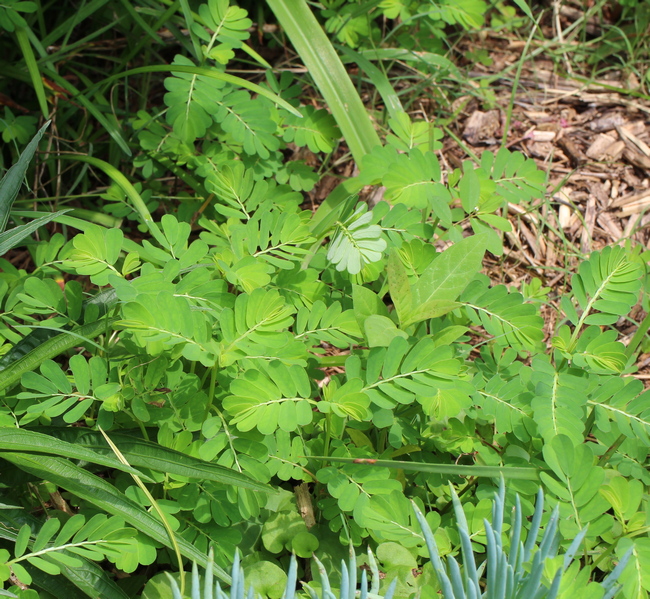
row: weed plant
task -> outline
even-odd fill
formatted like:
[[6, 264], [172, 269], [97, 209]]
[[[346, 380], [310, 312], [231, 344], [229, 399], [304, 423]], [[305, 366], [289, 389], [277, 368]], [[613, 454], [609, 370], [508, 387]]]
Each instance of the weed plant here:
[[[277, 72], [248, 44], [252, 21], [244, 9], [220, 0], [200, 4], [122, 3], [115, 21], [112, 3], [96, 0], [48, 25], [29, 1], [5, 5], [25, 68], [7, 67], [6, 75], [33, 87], [43, 112], [50, 112], [43, 81], [52, 89], [55, 135], [43, 143], [41, 202], [75, 207], [71, 213], [48, 216], [62, 227], [30, 244], [30, 271], [1, 258], [0, 310], [0, 576], [7, 591], [22, 597], [138, 597], [146, 577], [171, 563], [207, 565], [208, 546], [214, 546], [215, 575], [224, 583], [238, 547], [247, 579], [262, 596], [281, 597], [291, 553], [303, 559], [317, 552], [328, 573], [337, 580], [349, 546], [371, 546], [385, 575], [380, 592], [394, 584], [394, 597], [435, 596], [442, 583], [427, 559], [427, 542], [409, 501], [424, 513], [441, 557], [472, 550], [482, 562], [490, 533], [484, 523], [502, 475], [509, 501], [518, 493], [524, 530], [541, 483], [566, 548], [582, 533], [581, 576], [564, 577], [558, 597], [602, 597], [597, 584], [632, 550], [620, 579], [623, 597], [644, 597], [650, 586], [650, 541], [648, 537], [649, 394], [632, 374], [649, 319], [625, 346], [616, 325], [645, 297], [647, 252], [630, 247], [607, 247], [582, 260], [557, 310], [554, 330], [545, 330], [540, 310], [551, 291], [536, 279], [518, 289], [493, 284], [481, 271], [485, 254], [503, 255], [507, 204], [526, 205], [545, 194], [545, 177], [532, 160], [503, 148], [444, 173], [437, 155], [442, 134], [433, 124], [409, 116], [376, 62], [382, 48], [341, 50], [341, 55], [364, 65], [386, 104], [388, 131], [383, 145], [335, 50], [303, 0], [268, 0], [268, 5], [301, 57], [330, 110], [313, 106], [290, 71]], [[320, 174], [295, 154], [321, 154], [332, 162], [342, 134], [359, 170], [340, 183], [314, 212], [305, 208], [303, 193], [313, 190]], [[97, 75], [75, 57], [92, 46], [108, 23], [125, 50], [110, 72]], [[350, 42], [358, 9], [402, 10], [419, 3], [328, 3], [323, 10], [354, 8], [345, 24], [325, 12], [325, 28]], [[3, 135], [19, 149], [32, 137], [36, 123], [7, 111]], [[246, 61], [262, 66], [263, 77], [254, 82], [230, 73]], [[82, 37], [70, 36], [79, 21], [92, 17], [105, 24]], [[430, 5], [441, 11], [466, 6], [473, 15], [485, 9], [481, 2]], [[414, 23], [431, 29], [448, 20], [413, 12]], [[12, 219], [46, 216], [18, 200]], [[466, 515], [466, 535], [456, 531], [455, 492]], [[172, 37], [173, 63], [164, 62], [163, 25]], [[358, 198], [368, 188], [383, 190], [374, 206]], [[539, 583], [550, 589], [555, 571], [543, 571]], [[23, 174], [38, 138], [19, 160]], [[161, 104], [147, 102], [157, 88]], [[100, 203], [94, 177], [102, 179]], [[152, 74], [167, 71], [161, 85]], [[170, 191], [170, 174], [180, 187]]]

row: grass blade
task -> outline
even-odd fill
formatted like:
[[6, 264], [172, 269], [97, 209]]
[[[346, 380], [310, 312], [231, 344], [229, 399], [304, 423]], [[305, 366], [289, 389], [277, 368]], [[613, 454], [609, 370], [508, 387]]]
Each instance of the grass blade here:
[[[185, 573], [183, 567], [183, 563], [179, 545], [177, 539], [165, 514], [160, 507], [158, 503], [138, 476], [131, 473], [132, 478], [145, 495], [158, 515], [166, 531], [173, 550], [176, 556], [179, 570], [181, 595], [185, 592]], [[131, 466], [126, 459], [104, 430], [100, 426], [99, 430], [113, 452], [124, 466]]]
[[0, 256], [17, 246], [22, 240], [26, 238], [39, 228], [70, 211], [71, 209], [64, 210], [42, 216], [29, 223], [11, 229], [0, 234]]
[[47, 121], [41, 128], [32, 139], [20, 156], [18, 160], [5, 174], [0, 183], [0, 233], [5, 230], [11, 208], [17, 196], [29, 165], [35, 153], [39, 143], [44, 133], [51, 121]]
[[[163, 525], [149, 513], [119, 491], [107, 481], [61, 458], [41, 455], [37, 456], [22, 453], [2, 452], [1, 456], [21, 469], [66, 490], [91, 503], [98, 508], [110, 514], [121, 517], [133, 527], [166, 546], [171, 548], [171, 543]], [[178, 536], [177, 542], [181, 552], [184, 556], [198, 563], [204, 568], [207, 563], [207, 557], [183, 538]], [[218, 576], [225, 582], [229, 582], [230, 578], [225, 571], [215, 565]]]
[[[21, 218], [28, 218], [53, 216], [52, 221], [72, 227], [85, 233], [93, 223], [109, 228], [114, 226], [119, 228], [121, 220], [106, 214], [93, 212], [76, 208], [74, 209], [64, 210], [56, 213], [52, 213], [37, 211], [28, 211], [12, 210], [11, 214]], [[75, 214], [86, 217], [86, 219], [77, 218], [72, 214]], [[93, 218], [94, 213], [100, 217], [98, 218]], [[70, 214], [66, 216], [64, 213], [68, 213], [69, 210]]]
[[139, 215], [154, 237], [159, 233], [157, 226], [152, 217], [143, 199], [126, 177], [116, 168], [109, 163], [95, 157], [79, 154], [68, 154], [61, 157], [88, 163], [95, 167], [104, 171], [124, 192]]
[[101, 454], [81, 445], [73, 444], [49, 435], [33, 431], [11, 427], [0, 427], [0, 451], [13, 451], [31, 453], [39, 453], [86, 461], [131, 473], [147, 478], [140, 472], [130, 466], [125, 467], [115, 458]]
[[345, 46], [338, 47], [345, 58], [352, 62], [356, 63], [362, 71], [366, 74], [381, 96], [390, 116], [396, 118], [399, 113], [405, 112], [397, 94], [390, 83], [385, 73], [361, 54]]
[[[197, 478], [250, 489], [255, 491], [270, 492], [272, 488], [245, 475], [220, 465], [204, 461], [166, 447], [123, 433], [111, 432], [111, 439], [117, 444], [127, 460], [133, 466], [190, 478]], [[53, 429], [53, 434], [57, 436], [75, 435], [67, 441], [83, 447], [97, 453], [105, 453], [111, 451], [100, 435], [94, 431], [83, 430], [70, 432], [70, 429]], [[49, 426], [48, 433], [52, 430]]]
[[339, 126], [356, 162], [360, 162], [361, 158], [373, 148], [381, 143], [367, 112], [343, 65], [329, 40], [308, 6], [305, 0], [266, 0], [316, 83]]
[[46, 359], [52, 359], [71, 348], [97, 336], [109, 329], [118, 319], [113, 318], [92, 322], [68, 331], [63, 331], [58, 335], [48, 340], [0, 372], [0, 391], [7, 389], [18, 382], [25, 373], [34, 370]]
[[27, 30], [23, 27], [18, 27], [15, 32], [17, 40], [23, 55], [30, 77], [33, 86], [36, 94], [43, 117], [47, 119], [49, 115], [49, 111], [43, 83], [34, 52], [28, 38]]
[[177, 65], [149, 65], [151, 66], [139, 67], [123, 72], [118, 73], [109, 77], [100, 83], [107, 84], [117, 79], [123, 78], [132, 75], [155, 72], [180, 72], [203, 76], [228, 82], [234, 85], [245, 88], [270, 100], [286, 110], [299, 117], [303, 117], [300, 112], [287, 102], [269, 90], [239, 77], [227, 74], [212, 68], [204, 67]]
[[[88, 98], [85, 94], [81, 92], [65, 78], [48, 69], [44, 75], [71, 94], [71, 97], [85, 108], [104, 128], [127, 156], [132, 156], [131, 151], [127, 143], [122, 136], [119, 125], [115, 122], [111, 122], [101, 111], [98, 107], [99, 103]], [[103, 104], [108, 104], [104, 100]]]
[[537, 468], [517, 467], [506, 467], [471, 465], [439, 464], [385, 460], [316, 456], [310, 456], [311, 459], [340, 463], [352, 463], [412, 471], [450, 475], [484, 477], [497, 478], [501, 476], [507, 479], [530, 480], [540, 480]]

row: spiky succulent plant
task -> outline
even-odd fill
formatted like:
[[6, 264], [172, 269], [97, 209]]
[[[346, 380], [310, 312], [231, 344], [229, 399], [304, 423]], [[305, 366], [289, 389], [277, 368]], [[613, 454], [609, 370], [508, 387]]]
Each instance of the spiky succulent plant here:
[[[562, 576], [570, 566], [588, 530], [582, 530], [567, 549], [562, 562], [550, 582], [544, 577], [544, 569], [548, 560], [557, 557], [559, 548], [558, 509], [554, 509], [545, 527], [541, 540], [537, 543], [543, 517], [544, 497], [542, 490], [538, 492], [534, 514], [527, 535], [523, 528], [523, 517], [519, 496], [516, 497], [510, 525], [509, 542], [504, 544], [505, 486], [502, 479], [499, 491], [495, 495], [492, 512], [492, 522], [485, 520], [487, 543], [487, 559], [477, 567], [466, 517], [461, 503], [452, 486], [451, 493], [461, 544], [462, 567], [452, 555], [441, 558], [432, 531], [420, 510], [414, 503], [413, 508], [422, 530], [442, 594], [442, 599], [555, 599], [559, 592]], [[356, 559], [351, 547], [349, 563], [342, 562], [342, 574], [338, 595], [334, 592], [323, 564], [314, 556], [320, 578], [320, 594], [306, 584], [302, 585], [311, 599], [392, 599], [397, 580], [393, 581], [383, 596], [379, 595], [379, 572], [372, 552], [368, 552], [370, 569], [372, 576], [370, 584], [365, 570], [357, 577]], [[214, 582], [212, 571], [213, 557], [211, 550], [202, 591], [196, 563], [193, 568], [191, 599], [258, 599], [252, 587], [246, 589], [243, 570], [237, 553], [232, 569], [232, 584], [227, 594], [218, 581]], [[629, 558], [629, 552], [600, 584], [599, 599], [611, 599], [619, 592], [617, 581]], [[294, 599], [305, 594], [297, 589], [297, 560], [292, 556], [285, 589], [282, 599]], [[175, 581], [170, 577], [174, 599], [183, 599]]]

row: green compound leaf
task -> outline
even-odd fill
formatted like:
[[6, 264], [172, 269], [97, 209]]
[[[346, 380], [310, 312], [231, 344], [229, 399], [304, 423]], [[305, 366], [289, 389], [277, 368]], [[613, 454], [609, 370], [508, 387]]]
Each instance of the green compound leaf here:
[[650, 391], [645, 391], [641, 381], [628, 378], [618, 378], [597, 389], [588, 399], [587, 404], [595, 409], [598, 427], [595, 434], [613, 432], [624, 435], [628, 440], [637, 442], [643, 447], [650, 447]]
[[217, 79], [194, 73], [182, 72], [176, 72], [172, 70], [175, 64], [187, 67], [196, 67], [192, 61], [182, 56], [177, 56], [171, 66], [172, 76], [165, 79], [165, 88], [169, 91], [164, 97], [164, 102], [169, 108], [166, 114], [166, 120], [172, 127], [177, 136], [187, 143], [192, 143], [198, 138], [204, 136], [207, 130], [213, 123], [213, 117], [220, 108], [220, 103], [224, 95], [225, 82]]
[[532, 380], [535, 396], [531, 403], [536, 424], [543, 439], [548, 442], [559, 435], [564, 435], [576, 445], [583, 442], [585, 410], [588, 384], [586, 374], [582, 371], [576, 369], [566, 372], [559, 372], [551, 365], [546, 357], [536, 356], [532, 362]]
[[511, 152], [505, 148], [501, 148], [496, 155], [488, 151], [482, 154], [480, 167], [496, 184], [495, 194], [504, 201], [513, 203], [528, 202], [533, 199], [543, 197], [545, 192], [545, 173], [537, 168], [535, 161], [527, 158], [519, 152]]
[[311, 391], [306, 372], [299, 366], [288, 367], [276, 362], [275, 372], [279, 386], [258, 370], [247, 370], [242, 377], [233, 380], [230, 386], [231, 394], [224, 399], [224, 408], [235, 417], [231, 422], [244, 432], [256, 427], [263, 434], [272, 434], [279, 428], [287, 432], [292, 432], [311, 423], [313, 418], [312, 401], [308, 399]]
[[117, 319], [113, 318], [95, 321], [73, 329], [69, 331], [65, 331], [43, 342], [24, 356], [13, 362], [0, 372], [0, 390], [9, 388], [20, 380], [22, 375], [37, 368], [43, 361], [57, 356], [82, 342], [85, 343], [110, 329]]
[[463, 371], [462, 361], [454, 357], [452, 349], [448, 346], [437, 347], [430, 338], [425, 338], [416, 343], [410, 342], [401, 337], [395, 337], [387, 348], [375, 348], [371, 350], [366, 361], [362, 362], [358, 356], [352, 356], [346, 360], [346, 375], [350, 380], [361, 379], [365, 382], [360, 391], [366, 395], [376, 407], [392, 410], [399, 405], [407, 405], [413, 403], [416, 399], [424, 406], [427, 413], [433, 414], [437, 396], [441, 393], [454, 391], [460, 394], [462, 404], [468, 404], [472, 386], [458, 377]]
[[534, 305], [525, 303], [522, 295], [517, 292], [509, 292], [505, 286], [501, 285], [490, 287], [487, 278], [481, 277], [470, 284], [460, 297], [459, 301], [474, 324], [482, 327], [493, 337], [495, 342], [502, 347], [511, 347], [520, 351], [533, 351], [537, 348], [544, 337], [543, 326], [544, 322], [538, 312], [538, 308]]
[[314, 243], [315, 239], [311, 234], [305, 213], [300, 214], [273, 209], [267, 210], [261, 208], [245, 223], [229, 226], [229, 241], [235, 263], [233, 267], [237, 270], [237, 265], [247, 258], [253, 258], [252, 263], [265, 262], [273, 267], [285, 270], [292, 270], [309, 250], [302, 245]]
[[529, 439], [528, 430], [535, 426], [531, 423], [532, 411], [530, 407], [530, 394], [518, 378], [507, 381], [498, 375], [494, 375], [483, 385], [476, 377], [472, 382], [474, 389], [473, 393], [475, 406], [479, 407], [482, 415], [490, 419], [494, 424], [496, 431], [500, 433], [514, 432], [517, 437], [523, 440]]
[[486, 3], [481, 0], [461, 0], [452, 2], [442, 2], [437, 6], [438, 10], [433, 12], [433, 17], [440, 19], [447, 24], [452, 25], [458, 24], [467, 29], [476, 29], [482, 27], [487, 9]]
[[392, 203], [403, 203], [410, 207], [421, 209], [431, 209], [444, 225], [451, 225], [451, 211], [449, 205], [452, 199], [448, 189], [440, 182], [441, 176], [439, 163], [435, 155], [430, 151], [422, 152], [416, 148], [411, 151], [410, 155], [402, 154], [398, 155], [395, 161], [384, 166], [382, 182], [386, 188], [385, 199]]
[[252, 344], [273, 348], [281, 348], [287, 346], [288, 342], [287, 334], [282, 332], [293, 323], [294, 308], [286, 304], [284, 298], [275, 290], [266, 290], [259, 288], [254, 290], [249, 294], [240, 294], [235, 301], [234, 308], [224, 308], [219, 317], [223, 339], [221, 345], [219, 358], [221, 365], [226, 366], [248, 355], [248, 348], [255, 352], [259, 347], [251, 347]]
[[397, 480], [390, 478], [390, 471], [386, 469], [347, 464], [340, 467], [328, 466], [317, 471], [316, 475], [319, 482], [327, 485], [330, 495], [336, 499], [340, 509], [345, 512], [358, 511], [358, 501], [362, 498], [366, 498], [376, 494], [388, 494], [394, 491], [401, 491], [401, 486]]
[[204, 56], [212, 58], [225, 64], [221, 59], [224, 49], [216, 45], [216, 41], [228, 48], [239, 48], [250, 35], [248, 31], [253, 23], [248, 17], [245, 10], [236, 6], [230, 6], [229, 0], [210, 0], [199, 7], [199, 14], [204, 24], [212, 32], [209, 32], [203, 27], [196, 23], [192, 23], [192, 31], [208, 45], [202, 47]]
[[542, 472], [540, 476], [544, 484], [552, 494], [560, 500], [560, 530], [565, 538], [574, 538], [589, 523], [588, 536], [593, 537], [611, 529], [612, 517], [606, 513], [609, 508], [609, 504], [599, 491], [605, 480], [605, 471], [594, 463], [594, 455], [586, 444], [575, 445], [569, 437], [560, 434], [543, 446], [544, 459], [557, 478], [552, 477], [549, 473]]
[[343, 311], [339, 302], [332, 302], [328, 307], [322, 300], [317, 300], [309, 307], [303, 307], [298, 310], [295, 327], [296, 339], [300, 339], [310, 344], [313, 348], [323, 342], [329, 343], [340, 349], [345, 349], [357, 343], [361, 335], [353, 310], [347, 310]]
[[199, 361], [207, 366], [212, 366], [215, 361], [216, 344], [212, 339], [210, 325], [204, 312], [194, 310], [191, 304], [186, 298], [177, 296], [167, 291], [162, 291], [153, 298], [153, 302], [145, 296], [136, 301], [127, 302], [122, 309], [123, 318], [115, 325], [129, 331], [138, 345], [146, 347], [148, 352], [154, 356], [169, 348], [175, 348], [179, 354], [189, 359]]
[[[76, 514], [61, 527], [61, 521], [55, 518], [45, 521], [35, 535], [29, 524], [23, 524], [17, 535], [13, 559], [6, 562], [11, 567], [21, 562], [26, 562], [52, 575], [60, 574], [62, 565], [75, 568], [83, 565], [83, 558], [99, 561], [107, 559], [123, 570], [132, 572], [139, 566], [138, 553], [138, 542], [136, 538], [136, 530], [124, 526], [124, 519], [97, 514], [87, 521], [84, 515]], [[11, 536], [8, 529], [3, 532], [3, 536]], [[31, 583], [31, 579], [26, 581], [20, 581], [26, 584]]]
[[593, 372], [605, 374], [614, 372], [619, 374], [625, 369], [628, 359], [625, 352], [625, 346], [617, 340], [618, 332], [614, 330], [603, 331], [597, 326], [589, 326], [581, 335], [576, 346], [575, 352], [571, 356], [574, 365], [580, 368], [587, 368]]
[[641, 266], [637, 263], [629, 260], [629, 253], [625, 248], [608, 246], [600, 252], [595, 252], [585, 261], [581, 262], [578, 273], [572, 277], [572, 291], [583, 312], [577, 325], [576, 331], [583, 324], [605, 325], [615, 323], [619, 317], [626, 315], [638, 300], [638, 294], [641, 287]]
[[[14, 452], [3, 452], [1, 456], [27, 472], [61, 487], [111, 514], [121, 517], [132, 526], [168, 548], [172, 546], [164, 526], [154, 517], [119, 491], [108, 482], [61, 458], [40, 455], [36, 456]], [[204, 566], [207, 562], [206, 556], [181, 537], [176, 540], [183, 555]], [[217, 574], [226, 582], [231, 578], [220, 568]]]
[[352, 378], [339, 387], [334, 380], [323, 389], [323, 401], [318, 402], [318, 407], [319, 411], [326, 414], [331, 412], [342, 418], [348, 417], [358, 421], [363, 421], [367, 420], [371, 417], [371, 413], [369, 409], [370, 404], [370, 400], [367, 394], [362, 391], [363, 387], [363, 381], [358, 378]]
[[286, 128], [283, 136], [284, 142], [294, 142], [298, 147], [306, 146], [314, 153], [322, 152], [331, 153], [341, 134], [332, 116], [324, 109], [317, 109], [312, 106], [306, 106], [300, 109], [304, 116], [300, 119], [291, 114], [285, 121]]
[[[81, 419], [96, 401], [104, 408], [110, 411], [116, 411], [120, 408], [114, 404], [123, 405], [119, 383], [107, 383], [108, 371], [106, 361], [101, 357], [93, 356], [88, 363], [83, 356], [77, 355], [70, 358], [70, 365], [73, 375], [78, 375], [80, 380], [78, 386], [75, 380], [75, 390], [60, 366], [52, 360], [45, 360], [40, 367], [41, 375], [33, 371], [25, 373], [21, 379], [21, 384], [28, 390], [17, 395], [21, 402], [15, 407], [16, 414], [22, 415], [20, 423], [24, 425], [37, 419], [43, 415], [53, 418], [61, 416], [65, 423], [74, 423]], [[88, 380], [91, 368], [93, 373], [93, 388], [92, 393]]]
[[110, 274], [121, 276], [115, 265], [119, 259], [123, 244], [123, 232], [118, 228], [106, 229], [96, 225], [92, 225], [87, 228], [86, 232], [75, 236], [73, 240], [73, 249], [64, 256], [63, 266], [74, 269], [79, 275], [89, 275], [92, 282], [99, 286], [107, 285]]
[[218, 110], [213, 114], [214, 118], [236, 143], [241, 144], [245, 153], [249, 155], [258, 155], [264, 159], [269, 158], [271, 154], [280, 148], [280, 138], [276, 135], [277, 125], [271, 117], [271, 104], [259, 98], [252, 99], [249, 93], [243, 90], [237, 90], [231, 92], [220, 101]]
[[379, 261], [387, 245], [382, 236], [382, 231], [379, 225], [371, 224], [373, 217], [372, 212], [367, 212], [367, 205], [363, 203], [358, 205], [352, 216], [344, 222], [337, 222], [336, 232], [331, 242], [326, 258], [340, 271], [345, 270], [351, 274], [358, 274], [368, 264]]
[[368, 529], [373, 537], [379, 541], [393, 541], [399, 543], [402, 547], [409, 548], [421, 546], [425, 544], [424, 537], [420, 531], [414, 512], [409, 509], [410, 503], [401, 490], [393, 490], [388, 494], [376, 495], [371, 497], [366, 501], [361, 509], [356, 509], [355, 514], [360, 525]]

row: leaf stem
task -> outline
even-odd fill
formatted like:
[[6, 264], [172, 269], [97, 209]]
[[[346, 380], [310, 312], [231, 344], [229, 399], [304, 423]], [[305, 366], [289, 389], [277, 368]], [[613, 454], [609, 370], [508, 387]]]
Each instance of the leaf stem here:
[[625, 435], [621, 434], [600, 458], [597, 465], [600, 466], [604, 466], [624, 441], [625, 441], [626, 437]]
[[637, 330], [632, 338], [625, 351], [625, 355], [629, 358], [634, 354], [642, 342], [645, 336], [650, 328], [650, 311], [638, 327]]
[[215, 364], [211, 369], [210, 376], [210, 380], [208, 393], [208, 397], [205, 410], [204, 420], [208, 418], [210, 414], [212, 407], [215, 393], [217, 372], [217, 365]]

